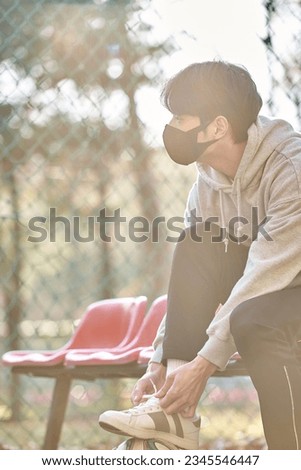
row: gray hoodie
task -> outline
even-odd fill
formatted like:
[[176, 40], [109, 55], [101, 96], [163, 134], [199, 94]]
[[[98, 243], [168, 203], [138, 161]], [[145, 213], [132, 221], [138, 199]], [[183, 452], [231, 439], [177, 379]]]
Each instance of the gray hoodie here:
[[[236, 284], [227, 300], [215, 316], [207, 331], [209, 339], [198, 354], [223, 369], [236, 349], [230, 330], [230, 316], [233, 309], [245, 300], [292, 286], [301, 285], [301, 134], [294, 131], [290, 124], [282, 120], [260, 116], [248, 130], [248, 141], [234, 180], [229, 178], [208, 166], [197, 162], [198, 177], [190, 192], [185, 213], [186, 226], [191, 225], [191, 215], [194, 214], [204, 221], [213, 216], [218, 226], [226, 228], [225, 250], [229, 233], [233, 232], [249, 249], [248, 259], [243, 275]], [[162, 346], [166, 322], [163, 320], [155, 340], [152, 361], [160, 362], [162, 355]]]

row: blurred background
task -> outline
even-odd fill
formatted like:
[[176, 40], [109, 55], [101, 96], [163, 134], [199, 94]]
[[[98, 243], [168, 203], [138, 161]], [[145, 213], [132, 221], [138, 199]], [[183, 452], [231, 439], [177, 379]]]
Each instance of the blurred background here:
[[[300, 130], [300, 80], [301, 0], [295, 0], [72, 0], [0, 0], [0, 274], [0, 352], [16, 349], [55, 349], [66, 343], [87, 306], [97, 300], [115, 297], [145, 295], [149, 303], [167, 290], [174, 241], [181, 226], [187, 196], [196, 174], [194, 166], [179, 167], [167, 157], [162, 144], [162, 131], [170, 116], [160, 103], [160, 91], [166, 79], [192, 62], [220, 59], [244, 65], [252, 75], [264, 100], [263, 114], [285, 118]], [[216, 379], [210, 381], [200, 407], [203, 416], [202, 447], [207, 448], [264, 448], [256, 394], [248, 378]], [[11, 376], [9, 369], [0, 367], [0, 449], [38, 449], [43, 441], [53, 386], [52, 380]], [[121, 440], [100, 430], [97, 423], [98, 414], [106, 408], [128, 407], [133, 380], [100, 380], [93, 383], [77, 382], [73, 384], [60, 444], [63, 449], [110, 449]], [[131, 235], [132, 223], [142, 224], [145, 237]], [[124, 218], [118, 227], [107, 219], [117, 214]], [[154, 221], [162, 218], [159, 227]]]

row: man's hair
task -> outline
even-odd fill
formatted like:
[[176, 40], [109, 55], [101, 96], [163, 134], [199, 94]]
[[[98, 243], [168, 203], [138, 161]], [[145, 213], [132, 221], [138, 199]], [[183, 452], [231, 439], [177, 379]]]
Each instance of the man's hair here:
[[241, 142], [247, 140], [247, 131], [251, 124], [255, 122], [262, 105], [262, 100], [257, 90], [256, 85], [248, 71], [243, 67], [222, 61], [209, 61], [201, 63], [194, 63], [179, 72], [167, 82], [162, 91], [161, 96], [164, 106], [174, 115], [186, 114], [199, 116], [202, 124], [209, 124], [215, 117], [222, 115], [226, 117], [231, 126], [234, 142]]

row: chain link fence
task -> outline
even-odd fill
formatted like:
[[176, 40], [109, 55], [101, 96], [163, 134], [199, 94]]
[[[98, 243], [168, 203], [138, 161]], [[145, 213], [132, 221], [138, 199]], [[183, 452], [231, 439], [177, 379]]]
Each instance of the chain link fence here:
[[[173, 246], [183, 224], [182, 220], [187, 194], [195, 178], [195, 168], [179, 168], [165, 156], [158, 130], [160, 122], [160, 88], [167, 75], [168, 66], [181, 48], [181, 41], [160, 27], [160, 14], [149, 0], [96, 0], [92, 1], [0, 0], [0, 112], [1, 118], [0, 195], [0, 353], [14, 349], [54, 349], [63, 345], [73, 332], [76, 322], [90, 303], [100, 299], [125, 296], [146, 295], [149, 303], [166, 292]], [[261, 12], [266, 21], [264, 35], [257, 40], [265, 45], [270, 80], [267, 104], [273, 114], [282, 112], [297, 126], [300, 122], [300, 1], [262, 1]], [[211, 380], [201, 407], [204, 417], [203, 446], [208, 448], [253, 447], [264, 445], [256, 395], [248, 378]], [[39, 449], [43, 440], [53, 385], [51, 379], [12, 378], [9, 370], [0, 368], [0, 447], [16, 449]], [[100, 381], [94, 384], [77, 381], [72, 389], [61, 441], [61, 448], [111, 448], [121, 440], [113, 435], [104, 436], [98, 428], [97, 417], [101, 410], [128, 406], [133, 380]]]

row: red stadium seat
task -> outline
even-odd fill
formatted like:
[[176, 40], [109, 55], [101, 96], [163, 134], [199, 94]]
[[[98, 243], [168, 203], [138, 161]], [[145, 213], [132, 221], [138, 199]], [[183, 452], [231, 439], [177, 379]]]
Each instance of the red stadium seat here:
[[133, 340], [137, 333], [145, 315], [147, 298], [143, 296], [135, 298], [131, 297], [125, 298], [101, 300], [90, 305], [83, 316], [71, 339], [61, 348], [53, 351], [47, 350], [20, 350], [10, 351], [4, 354], [2, 358], [2, 364], [6, 366], [10, 366], [14, 367], [19, 366], [53, 366], [62, 364], [68, 351], [76, 349], [85, 349], [83, 350], [96, 349], [111, 350], [117, 347], [119, 348], [124, 347]]
[[65, 366], [84, 366], [115, 365], [125, 364], [135, 361], [137, 362], [140, 351], [147, 347], [151, 346], [155, 337], [161, 321], [166, 312], [167, 299], [167, 295], [162, 295], [153, 302], [142, 323], [136, 335], [131, 342], [111, 350], [104, 351], [103, 349], [93, 350], [94, 349], [84, 350], [73, 350], [68, 352], [65, 358]]

